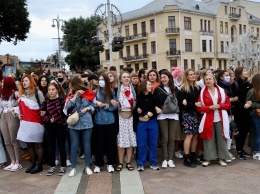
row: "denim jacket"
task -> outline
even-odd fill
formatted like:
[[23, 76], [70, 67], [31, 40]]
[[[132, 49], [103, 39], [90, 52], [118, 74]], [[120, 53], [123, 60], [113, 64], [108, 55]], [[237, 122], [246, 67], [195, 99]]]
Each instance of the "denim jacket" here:
[[71, 99], [70, 99], [67, 104], [67, 109], [72, 108], [72, 113], [75, 113], [73, 112], [78, 111], [79, 115], [79, 121], [75, 124], [71, 126], [68, 126], [68, 128], [78, 130], [93, 128], [93, 124], [91, 112], [89, 111], [88, 110], [85, 114], [81, 113], [81, 110], [87, 107], [90, 107], [92, 112], [95, 110], [92, 103], [86, 99], [85, 98], [77, 97], [74, 103]]
[[[95, 108], [94, 119], [95, 124], [102, 125], [111, 124], [115, 122], [115, 119], [113, 111], [117, 109], [117, 107], [112, 105], [113, 104], [110, 104], [102, 108], [98, 107], [95, 104]], [[97, 90], [93, 92], [96, 93], [96, 97], [93, 102], [94, 103], [97, 101], [99, 101], [103, 103], [105, 103], [104, 95], [104, 91], [103, 88], [100, 88]], [[115, 98], [114, 91], [112, 91], [113, 97], [114, 100]]]

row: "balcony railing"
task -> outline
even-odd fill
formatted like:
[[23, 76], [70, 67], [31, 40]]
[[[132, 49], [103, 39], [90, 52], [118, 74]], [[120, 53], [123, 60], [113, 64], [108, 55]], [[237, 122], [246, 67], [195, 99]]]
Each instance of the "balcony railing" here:
[[131, 56], [123, 57], [123, 60], [126, 61], [138, 61], [147, 60], [148, 56], [148, 54], [141, 54], [143, 55]]
[[217, 58], [220, 59], [228, 59], [228, 54], [224, 52], [218, 52], [217, 54]]
[[167, 58], [168, 57], [176, 57], [180, 56], [181, 52], [180, 50], [171, 50], [173, 51], [169, 50], [171, 51], [166, 51]]
[[232, 20], [239, 20], [241, 16], [240, 14], [232, 13], [230, 15], [229, 13], [229, 18]]
[[178, 27], [174, 28], [167, 28], [165, 29], [166, 35], [168, 35], [179, 34], [180, 32], [180, 28]]
[[201, 35], [208, 35], [213, 36], [214, 35], [214, 31], [212, 30], [210, 31], [200, 31]]
[[201, 52], [201, 58], [204, 59], [210, 59], [214, 58], [214, 53], [210, 52]]
[[136, 35], [127, 36], [125, 37], [125, 41], [123, 42], [128, 42], [140, 40], [145, 39], [147, 39], [148, 35], [149, 34], [145, 32], [145, 33], [136, 34]]

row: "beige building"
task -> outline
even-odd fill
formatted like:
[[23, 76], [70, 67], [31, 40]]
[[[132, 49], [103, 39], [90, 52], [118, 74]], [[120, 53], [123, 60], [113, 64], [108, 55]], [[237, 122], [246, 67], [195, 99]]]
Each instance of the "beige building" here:
[[11, 64], [15, 66], [16, 67], [17, 67], [19, 63], [19, 59], [18, 56], [6, 54], [7, 55], [0, 55], [0, 60], [2, 64], [3, 65], [7, 64]]
[[[249, 28], [255, 31], [257, 36], [259, 36], [260, 20], [245, 7], [244, 1], [212, 0], [204, 0], [200, 2], [193, 0], [155, 0], [139, 9], [123, 14], [123, 21], [122, 34], [125, 38], [123, 51], [113, 52], [113, 65], [121, 69], [124, 67], [132, 67], [137, 71], [142, 68], [152, 69], [160, 69], [181, 66], [185, 69], [189, 68], [198, 69], [202, 67], [207, 68], [211, 67], [215, 69], [227, 69], [229, 65], [228, 57], [225, 51], [225, 45], [229, 45], [231, 41], [235, 41], [235, 36], [245, 32], [243, 30]], [[100, 53], [100, 60], [102, 67], [107, 68], [110, 66], [108, 44], [106, 43], [104, 52]], [[99, 33], [100, 39], [104, 39], [102, 33]], [[260, 3], [254, 3], [260, 7]]]

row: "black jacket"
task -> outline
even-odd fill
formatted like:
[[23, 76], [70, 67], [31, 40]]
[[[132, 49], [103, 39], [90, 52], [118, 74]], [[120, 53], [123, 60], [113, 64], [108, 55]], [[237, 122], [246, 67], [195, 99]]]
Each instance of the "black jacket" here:
[[[181, 111], [190, 112], [196, 112], [196, 108], [195, 104], [198, 100], [198, 98], [200, 94], [201, 89], [198, 85], [198, 87], [194, 87], [190, 86], [190, 92], [184, 91], [185, 90], [180, 90], [179, 95], [179, 104]], [[187, 102], [187, 104], [185, 107], [182, 103], [185, 98]]]
[[148, 95], [143, 94], [139, 94], [137, 100], [137, 105], [136, 107], [141, 109], [142, 111], [142, 113], [137, 115], [142, 116], [147, 115], [148, 112], [152, 112], [153, 113], [153, 117], [152, 115], [151, 119], [156, 118], [157, 115], [155, 110], [156, 102], [156, 101], [153, 94], [149, 93]]

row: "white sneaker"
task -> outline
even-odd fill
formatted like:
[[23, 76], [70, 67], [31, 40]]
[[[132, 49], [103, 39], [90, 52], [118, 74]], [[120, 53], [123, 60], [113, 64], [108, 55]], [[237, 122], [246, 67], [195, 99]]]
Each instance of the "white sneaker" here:
[[73, 167], [69, 174], [69, 177], [72, 177], [76, 175], [76, 169], [74, 168]]
[[175, 153], [175, 157], [181, 159], [183, 158], [183, 156], [180, 151], [176, 152]]
[[226, 164], [227, 163], [231, 163], [232, 162], [231, 158], [230, 160], [225, 159]]
[[95, 165], [94, 172], [95, 173], [100, 173], [100, 167], [96, 166]]
[[107, 165], [107, 171], [110, 173], [114, 172], [114, 169], [112, 165]]
[[167, 168], [167, 161], [165, 159], [162, 163], [162, 168]]
[[80, 159], [84, 159], [85, 158], [84, 155], [84, 153], [81, 157], [80, 155]]
[[221, 166], [226, 167], [227, 165], [223, 160], [219, 160], [219, 162], [218, 162]]
[[88, 167], [85, 168], [85, 173], [89, 175], [92, 175], [93, 174], [92, 170]]
[[230, 152], [229, 151], [229, 155], [231, 159], [231, 160], [235, 160], [237, 158]]
[[22, 165], [20, 164], [15, 164], [11, 169], [10, 171], [13, 172], [15, 172], [21, 169], [22, 169]]
[[59, 160], [56, 159], [55, 161], [55, 165], [58, 166], [60, 164]]
[[68, 167], [72, 165], [69, 159], [67, 159], [66, 162], [66, 166]]
[[6, 171], [11, 171], [11, 170], [14, 166], [16, 164], [11, 163], [11, 164], [3, 169]]
[[173, 160], [169, 160], [168, 162], [168, 166], [172, 168], [176, 168], [175, 167]]
[[260, 160], [260, 153], [257, 153], [253, 154], [253, 159], [258, 160]]

